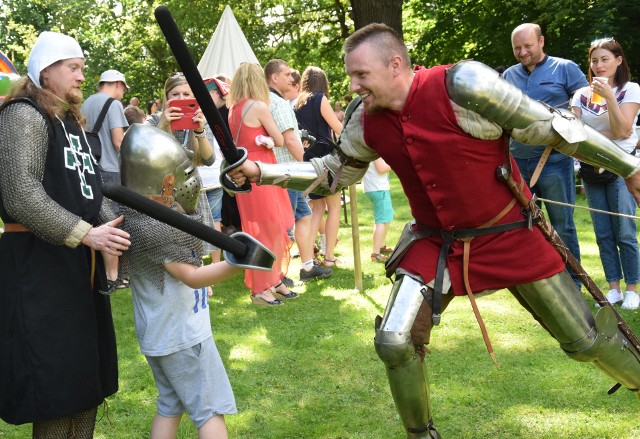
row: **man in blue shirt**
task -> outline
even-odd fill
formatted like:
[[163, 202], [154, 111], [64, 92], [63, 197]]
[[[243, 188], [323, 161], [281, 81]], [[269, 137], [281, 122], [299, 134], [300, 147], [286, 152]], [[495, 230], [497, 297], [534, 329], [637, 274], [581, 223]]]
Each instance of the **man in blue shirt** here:
[[[567, 108], [570, 100], [577, 89], [588, 85], [585, 75], [574, 62], [544, 54], [544, 39], [539, 25], [531, 23], [520, 24], [513, 31], [511, 37], [512, 46], [515, 57], [519, 62], [504, 71], [503, 77], [532, 98], [557, 108]], [[571, 205], [575, 204], [575, 182], [573, 158], [552, 150], [538, 178], [532, 179], [547, 145], [533, 146], [525, 145], [512, 139], [510, 145], [511, 151], [525, 180], [538, 197]], [[580, 251], [573, 216], [573, 208], [553, 203], [545, 203], [550, 222], [576, 259], [580, 261]], [[581, 283], [569, 269], [577, 286]]]

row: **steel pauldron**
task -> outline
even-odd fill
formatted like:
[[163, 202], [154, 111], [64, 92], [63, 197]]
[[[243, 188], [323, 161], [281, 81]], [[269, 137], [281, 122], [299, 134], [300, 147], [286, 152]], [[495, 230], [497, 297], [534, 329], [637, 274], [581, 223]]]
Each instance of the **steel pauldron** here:
[[640, 160], [624, 151], [604, 135], [584, 123], [568, 110], [553, 108], [532, 99], [516, 87], [505, 80], [493, 69], [477, 61], [462, 61], [453, 66], [447, 71], [446, 86], [449, 96], [454, 103], [477, 114], [511, 132], [513, 138], [527, 144], [547, 144], [561, 152], [598, 167], [604, 167], [626, 179], [640, 170]]

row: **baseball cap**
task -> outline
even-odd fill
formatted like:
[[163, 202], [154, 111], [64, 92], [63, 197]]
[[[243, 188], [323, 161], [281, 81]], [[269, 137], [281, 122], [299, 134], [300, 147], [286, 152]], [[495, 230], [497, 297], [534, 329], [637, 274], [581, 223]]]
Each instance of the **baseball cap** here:
[[128, 92], [129, 87], [126, 81], [124, 74], [116, 70], [112, 70], [108, 70], [102, 73], [99, 80], [99, 84], [103, 82], [119, 82], [117, 81], [123, 82]]
[[60, 33], [45, 31], [40, 34], [31, 50], [28, 61], [28, 75], [32, 82], [39, 88], [41, 88], [40, 81], [40, 73], [46, 68], [59, 61], [67, 59], [78, 58], [85, 59], [82, 50], [79, 44], [74, 38]]
[[203, 80], [208, 90], [209, 91], [218, 90], [223, 97], [228, 94], [230, 89], [229, 85], [225, 82], [221, 81], [216, 78], [206, 78]]

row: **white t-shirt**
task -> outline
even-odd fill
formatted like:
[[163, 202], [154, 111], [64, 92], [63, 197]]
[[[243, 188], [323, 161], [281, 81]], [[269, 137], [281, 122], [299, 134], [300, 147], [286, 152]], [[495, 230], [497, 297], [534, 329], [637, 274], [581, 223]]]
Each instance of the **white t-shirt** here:
[[367, 171], [362, 179], [363, 188], [363, 192], [370, 192], [384, 190], [390, 190], [389, 174], [388, 172], [380, 173], [376, 170], [374, 162], [370, 162]]
[[209, 189], [222, 187], [219, 180], [220, 174], [221, 164], [224, 158], [217, 142], [208, 124], [206, 124], [205, 129], [207, 138], [212, 146], [214, 151], [215, 161], [211, 166], [198, 166], [198, 172], [202, 180], [202, 189]]
[[[591, 127], [599, 131], [611, 130], [609, 121], [607, 105], [606, 102], [602, 104], [589, 104], [590, 88], [585, 87], [578, 90], [574, 95], [571, 103], [571, 107], [576, 107], [581, 109], [582, 113], [582, 120]], [[640, 103], [640, 87], [637, 83], [631, 82], [627, 82], [619, 92], [618, 87], [614, 87], [613, 90], [619, 105], [629, 102], [636, 103]], [[613, 140], [620, 147], [627, 152], [631, 153], [635, 149], [638, 142], [638, 136], [635, 129], [629, 138]], [[637, 113], [632, 125], [635, 127], [638, 119]]]

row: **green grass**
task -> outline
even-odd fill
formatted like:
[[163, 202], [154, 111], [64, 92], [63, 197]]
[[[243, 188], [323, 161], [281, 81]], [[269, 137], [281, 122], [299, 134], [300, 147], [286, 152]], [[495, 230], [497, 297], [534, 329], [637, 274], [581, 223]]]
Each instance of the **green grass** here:
[[[391, 284], [384, 276], [382, 265], [369, 262], [372, 220], [369, 204], [358, 189], [358, 197], [364, 292], [354, 290], [350, 225], [341, 224], [338, 251], [344, 265], [329, 279], [295, 288], [303, 297], [271, 310], [252, 306], [240, 276], [214, 287], [215, 296], [210, 300], [214, 335], [234, 389], [239, 413], [226, 419], [231, 438], [269, 439], [310, 438], [336, 439], [365, 438], [383, 439], [405, 437], [389, 391], [383, 366], [373, 347], [373, 317], [383, 312]], [[503, 290], [477, 299], [501, 367], [496, 369], [488, 356], [468, 300], [462, 296], [454, 300], [443, 316], [442, 324], [433, 331], [428, 360], [435, 422], [443, 438], [639, 438], [638, 402], [634, 394], [623, 389], [610, 396], [605, 395], [613, 381], [589, 365], [568, 360], [553, 339]], [[156, 389], [148, 366], [140, 353], [134, 331], [132, 305], [129, 290], [118, 292], [112, 302], [119, 349], [120, 391], [109, 399], [108, 416], [97, 421], [96, 438], [146, 438], [155, 408]], [[575, 210], [584, 266], [601, 288], [606, 289], [588, 212]], [[392, 246], [411, 213], [397, 180], [393, 178], [393, 199], [397, 217], [387, 239]], [[0, 438], [29, 438], [30, 426], [11, 426], [0, 422]], [[622, 316], [640, 334], [640, 312], [621, 311]], [[179, 438], [195, 438], [195, 430], [186, 416], [180, 427]], [[294, 259], [289, 271], [296, 279], [300, 261]]]

